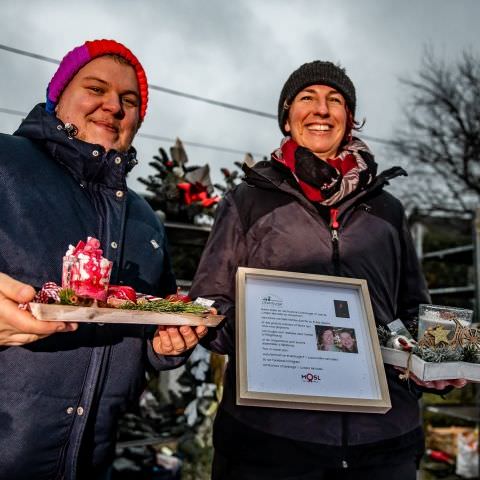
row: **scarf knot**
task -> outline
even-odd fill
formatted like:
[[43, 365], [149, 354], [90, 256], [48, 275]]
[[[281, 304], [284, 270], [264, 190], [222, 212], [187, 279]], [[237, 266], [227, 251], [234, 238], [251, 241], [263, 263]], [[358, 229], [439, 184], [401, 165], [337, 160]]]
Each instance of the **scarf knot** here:
[[341, 151], [337, 157], [324, 161], [319, 158], [308, 149], [297, 144], [292, 138], [287, 136], [283, 139], [280, 147], [272, 153], [272, 159], [286, 166], [291, 172], [307, 198], [311, 201], [320, 203], [326, 206], [332, 206], [337, 204], [354, 191], [362, 189], [370, 183], [376, 175], [377, 167], [374, 157], [365, 143], [359, 139], [354, 137]]

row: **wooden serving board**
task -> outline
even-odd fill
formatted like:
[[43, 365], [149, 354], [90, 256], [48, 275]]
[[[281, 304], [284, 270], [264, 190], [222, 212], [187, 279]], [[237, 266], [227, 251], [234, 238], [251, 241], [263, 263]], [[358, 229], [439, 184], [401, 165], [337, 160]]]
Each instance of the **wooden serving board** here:
[[30, 306], [32, 314], [39, 320], [74, 322], [109, 323], [146, 324], [181, 326], [179, 325], [196, 326], [204, 325], [208, 327], [213, 327], [218, 325], [224, 318], [224, 316], [211, 314], [198, 315], [187, 313], [161, 313], [136, 310], [129, 310], [117, 308], [105, 308], [92, 306], [90, 307], [35, 303], [31, 301]]

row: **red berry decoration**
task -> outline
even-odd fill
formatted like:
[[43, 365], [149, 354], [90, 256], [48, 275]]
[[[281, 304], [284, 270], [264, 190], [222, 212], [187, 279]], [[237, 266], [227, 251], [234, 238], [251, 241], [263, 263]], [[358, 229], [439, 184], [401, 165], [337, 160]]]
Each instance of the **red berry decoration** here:
[[171, 302], [177, 302], [182, 301], [180, 302], [188, 303], [192, 302], [192, 299], [187, 295], [180, 293], [180, 288], [177, 288], [177, 293], [173, 294], [167, 296], [166, 299], [167, 300]]
[[110, 285], [107, 292], [107, 297], [110, 298], [112, 297], [118, 299], [129, 301], [136, 303], [137, 297], [136, 291], [132, 287], [128, 286], [124, 286]]

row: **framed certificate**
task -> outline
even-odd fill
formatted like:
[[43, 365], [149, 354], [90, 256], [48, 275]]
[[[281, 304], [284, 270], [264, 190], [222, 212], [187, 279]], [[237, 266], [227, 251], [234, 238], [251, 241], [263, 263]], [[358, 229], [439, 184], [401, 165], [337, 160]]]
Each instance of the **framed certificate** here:
[[384, 413], [392, 408], [366, 280], [241, 267], [237, 271], [236, 309], [237, 403], [243, 405], [284, 408], [378, 413]]

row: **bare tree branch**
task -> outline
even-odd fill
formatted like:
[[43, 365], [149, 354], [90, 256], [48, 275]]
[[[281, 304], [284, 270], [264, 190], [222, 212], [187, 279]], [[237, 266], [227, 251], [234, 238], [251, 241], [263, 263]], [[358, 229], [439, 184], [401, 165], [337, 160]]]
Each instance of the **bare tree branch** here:
[[399, 131], [391, 146], [395, 157], [406, 156], [406, 169], [414, 174], [415, 181], [401, 193], [404, 201], [414, 207], [439, 211], [470, 212], [480, 199], [480, 58], [470, 51], [465, 51], [455, 64], [448, 64], [434, 55], [431, 49], [426, 49], [421, 67], [415, 77], [401, 80], [408, 90], [404, 113], [406, 128]]

